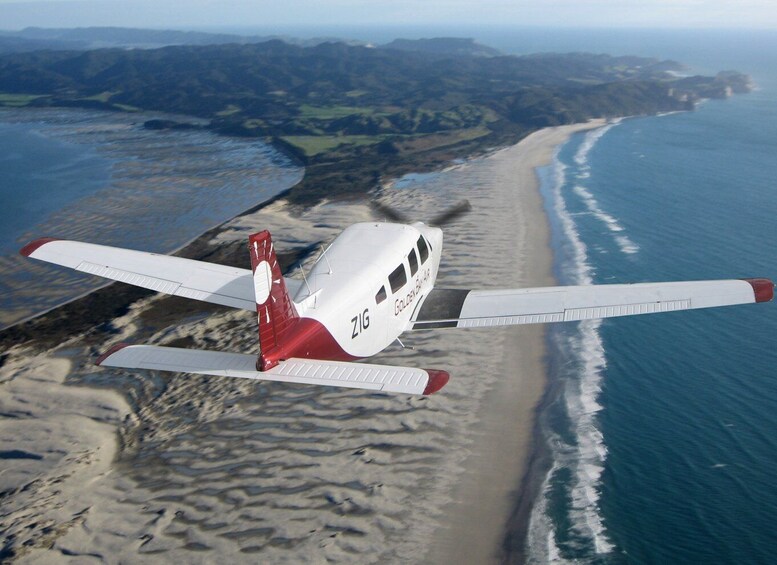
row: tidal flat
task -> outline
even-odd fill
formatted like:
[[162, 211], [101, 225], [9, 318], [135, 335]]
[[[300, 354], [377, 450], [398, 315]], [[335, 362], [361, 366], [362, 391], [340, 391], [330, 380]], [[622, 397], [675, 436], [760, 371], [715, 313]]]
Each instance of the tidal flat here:
[[[106, 282], [71, 271], [24, 259], [16, 251], [30, 240], [40, 237], [57, 237], [165, 253], [174, 251], [209, 229], [297, 184], [304, 171], [263, 141], [226, 137], [202, 130], [147, 130], [143, 122], [163, 115], [152, 113], [122, 113], [67, 109], [0, 110], [0, 122], [9, 125], [7, 145], [14, 148], [14, 166], [38, 172], [37, 176], [28, 175], [19, 185], [1, 187], [14, 198], [24, 201], [32, 191], [37, 193], [32, 214], [3, 242], [0, 259], [3, 276], [0, 285], [0, 329], [101, 287]], [[63, 149], [69, 157], [48, 167], [41, 152], [51, 145], [54, 159]], [[0, 215], [15, 215], [13, 206], [5, 206]], [[19, 145], [27, 140], [36, 146], [30, 151]], [[70, 193], [64, 200], [55, 191]]]

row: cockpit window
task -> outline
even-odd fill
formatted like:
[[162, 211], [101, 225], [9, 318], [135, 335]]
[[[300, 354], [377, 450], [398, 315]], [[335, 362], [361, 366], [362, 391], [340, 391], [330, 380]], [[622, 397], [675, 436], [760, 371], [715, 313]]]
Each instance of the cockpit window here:
[[407, 281], [407, 277], [405, 268], [403, 263], [393, 271], [389, 277], [389, 282], [393, 293], [395, 293], [405, 285]]
[[429, 250], [427, 246], [426, 242], [423, 236], [419, 236], [417, 243], [418, 250], [420, 254], [420, 258], [422, 263], [426, 261], [429, 255]]
[[415, 249], [412, 249], [408, 257], [409, 264], [411, 277], [418, 271], [418, 261]]
[[385, 286], [381, 286], [375, 297], [376, 304], [379, 304], [386, 300], [387, 296]]

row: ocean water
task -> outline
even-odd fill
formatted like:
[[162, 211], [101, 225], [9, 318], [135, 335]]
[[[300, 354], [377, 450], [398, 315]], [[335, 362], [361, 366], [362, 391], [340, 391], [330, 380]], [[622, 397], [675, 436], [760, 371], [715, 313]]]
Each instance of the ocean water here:
[[101, 188], [109, 181], [111, 172], [111, 160], [99, 154], [94, 147], [77, 145], [46, 137], [28, 124], [0, 123], [0, 198], [3, 204], [0, 225], [0, 252], [16, 251], [17, 239], [24, 231], [37, 224], [49, 211], [58, 209], [86, 194], [93, 193]]
[[[773, 480], [777, 457], [777, 309], [774, 303], [555, 326], [549, 330], [550, 368], [555, 398], [539, 420], [553, 462], [533, 511], [528, 544], [530, 562], [637, 563], [774, 563], [777, 550], [774, 525], [777, 514], [777, 490]], [[777, 80], [777, 47], [765, 52], [730, 44], [722, 67], [749, 70], [760, 89], [725, 101], [706, 101], [695, 112], [621, 120], [602, 129], [578, 135], [560, 149], [553, 164], [540, 173], [552, 229], [556, 274], [562, 284], [577, 284], [758, 277], [777, 278], [777, 253], [773, 250], [777, 224]], [[723, 50], [710, 39], [710, 57]]]
[[170, 252], [208, 229], [276, 195], [300, 180], [303, 171], [262, 141], [228, 138], [205, 131], [149, 131], [141, 125], [155, 114], [127, 114], [69, 109], [4, 109], [0, 111], [0, 270], [0, 328], [62, 303], [104, 284], [101, 279], [20, 257], [17, 251], [31, 239], [47, 236], [160, 252]]

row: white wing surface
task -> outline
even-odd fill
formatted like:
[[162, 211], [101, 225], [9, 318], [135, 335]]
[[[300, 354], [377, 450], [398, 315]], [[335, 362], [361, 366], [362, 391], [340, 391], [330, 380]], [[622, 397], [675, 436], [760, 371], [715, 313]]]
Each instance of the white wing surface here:
[[256, 370], [257, 355], [143, 345], [131, 346], [120, 344], [107, 352], [96, 362], [103, 366], [194, 373], [230, 377], [331, 386], [413, 394], [430, 394], [441, 388], [448, 381], [448, 374], [441, 371], [367, 364], [306, 359], [290, 359], [282, 362], [271, 370], [261, 372]]
[[[31, 242], [20, 251], [23, 255], [83, 272], [168, 294], [227, 306], [252, 311], [256, 310], [252, 274], [250, 270], [152, 253], [73, 241], [44, 238]], [[299, 284], [296, 280], [285, 279], [292, 296]]]
[[447, 327], [485, 327], [584, 320], [761, 302], [772, 300], [774, 285], [767, 279], [747, 279], [743, 280], [731, 280], [554, 287], [502, 290], [476, 291], [445, 289], [435, 289], [429, 294], [411, 322], [413, 330]]

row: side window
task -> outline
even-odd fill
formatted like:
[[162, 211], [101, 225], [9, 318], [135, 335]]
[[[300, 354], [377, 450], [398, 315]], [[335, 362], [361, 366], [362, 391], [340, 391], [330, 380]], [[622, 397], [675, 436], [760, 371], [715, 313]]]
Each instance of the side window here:
[[385, 286], [381, 286], [375, 297], [376, 304], [379, 304], [386, 300], [387, 296]]
[[423, 236], [419, 236], [417, 243], [418, 250], [420, 255], [421, 262], [424, 263], [427, 259], [429, 255], [429, 250], [427, 246], [426, 242]]
[[415, 249], [412, 249], [408, 257], [411, 277], [418, 271], [418, 261]]
[[405, 268], [404, 264], [400, 264], [389, 276], [389, 282], [393, 293], [395, 293], [405, 285], [407, 281], [407, 277]]

